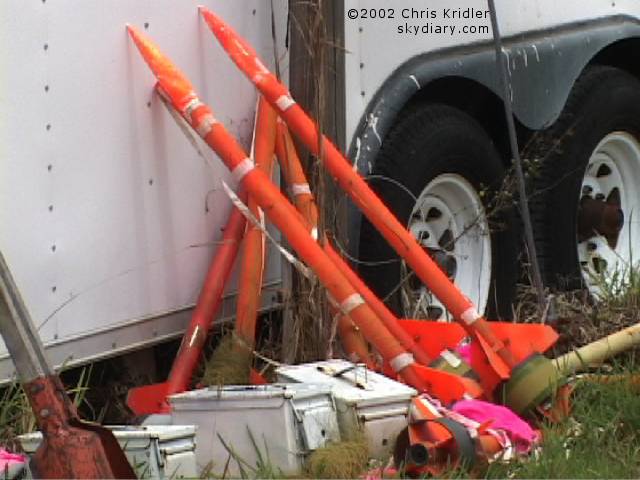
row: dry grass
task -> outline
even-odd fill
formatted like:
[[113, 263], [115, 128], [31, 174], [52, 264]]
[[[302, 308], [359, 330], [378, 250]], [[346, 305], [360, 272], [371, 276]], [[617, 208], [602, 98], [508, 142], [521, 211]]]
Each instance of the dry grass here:
[[344, 478], [358, 478], [366, 471], [369, 459], [367, 442], [364, 434], [358, 434], [347, 440], [329, 444], [314, 451], [310, 456], [307, 465], [308, 474], [312, 478], [341, 479]]
[[[553, 351], [556, 356], [570, 350], [585, 345], [630, 326], [640, 322], [640, 276], [637, 272], [630, 275], [625, 276], [625, 285], [621, 286], [622, 281], [614, 280], [602, 285], [600, 298], [595, 299], [585, 290], [560, 293], [555, 295], [555, 304], [556, 318], [548, 320], [548, 324], [554, 327], [560, 334], [560, 338]], [[539, 323], [540, 319], [534, 292], [530, 287], [520, 287], [519, 300], [514, 310], [514, 320], [523, 323]]]
[[206, 386], [217, 385], [242, 385], [249, 384], [249, 376], [253, 358], [252, 353], [253, 352], [236, 339], [231, 332], [220, 339], [220, 341], [205, 365], [204, 372], [200, 382]]

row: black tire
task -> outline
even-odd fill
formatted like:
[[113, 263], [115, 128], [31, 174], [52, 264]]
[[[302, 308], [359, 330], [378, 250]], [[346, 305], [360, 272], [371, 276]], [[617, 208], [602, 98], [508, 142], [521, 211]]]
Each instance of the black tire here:
[[584, 287], [577, 246], [578, 230], [578, 213], [582, 184], [589, 160], [599, 143], [610, 133], [617, 131], [627, 132], [640, 139], [640, 81], [625, 71], [605, 66], [592, 66], [585, 70], [575, 84], [562, 114], [552, 126], [536, 135], [524, 155], [538, 164], [533, 173], [533, 185], [531, 207], [537, 246], [543, 276], [547, 284], [561, 290], [574, 290]]
[[[397, 184], [405, 187], [417, 198], [431, 180], [445, 173], [458, 174], [468, 181], [478, 192], [484, 190], [482, 197], [486, 207], [500, 187], [505, 173], [503, 163], [490, 138], [475, 120], [465, 113], [449, 106], [436, 104], [423, 104], [404, 114], [386, 137], [377, 158], [370, 184], [403, 225], [407, 225], [415, 203], [414, 199]], [[517, 224], [512, 208], [508, 207], [490, 214], [492, 260], [489, 298], [485, 314], [491, 318], [509, 318], [512, 313], [511, 305], [519, 272], [518, 265], [519, 239]], [[401, 280], [402, 266], [397, 255], [369, 222], [363, 218], [360, 240], [360, 274], [369, 285], [400, 317], [410, 313], [402, 311], [402, 303], [397, 287]]]

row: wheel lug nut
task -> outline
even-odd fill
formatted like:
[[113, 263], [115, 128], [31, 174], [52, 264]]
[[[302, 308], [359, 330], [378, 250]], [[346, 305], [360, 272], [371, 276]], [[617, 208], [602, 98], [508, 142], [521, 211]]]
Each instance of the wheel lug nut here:
[[596, 200], [604, 201], [605, 199], [605, 195], [601, 193], [598, 193], [595, 198], [596, 198]]
[[593, 192], [593, 188], [590, 186], [586, 185], [582, 187], [582, 194], [585, 195], [589, 195]]
[[593, 242], [588, 242], [587, 247], [587, 248], [589, 251], [593, 251], [597, 250], [597, 244]]

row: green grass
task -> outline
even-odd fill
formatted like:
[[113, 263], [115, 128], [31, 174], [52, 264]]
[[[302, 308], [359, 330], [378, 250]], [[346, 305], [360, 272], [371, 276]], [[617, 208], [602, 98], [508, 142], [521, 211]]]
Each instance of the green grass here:
[[573, 405], [573, 416], [559, 425], [546, 425], [542, 428], [543, 434], [543, 442], [539, 453], [525, 460], [516, 461], [506, 465], [500, 464], [491, 465], [487, 473], [487, 478], [640, 478], [640, 389], [625, 381], [606, 385], [585, 381], [577, 383]]
[[[572, 396], [572, 416], [561, 424], [541, 426], [543, 440], [539, 451], [528, 458], [514, 461], [507, 464], [492, 464], [485, 475], [489, 478], [640, 478], [640, 386], [625, 381], [603, 385], [583, 379], [576, 384], [576, 389]], [[562, 334], [560, 353], [593, 341], [640, 321], [640, 270], [634, 268], [627, 271], [614, 272], [609, 278], [594, 278], [600, 289], [597, 302], [589, 301], [582, 291], [558, 296], [559, 317], [565, 320], [553, 326]], [[617, 356], [601, 367], [603, 373], [640, 376], [640, 368], [635, 359], [636, 349]]]
[[34, 431], [35, 427], [35, 419], [32, 413], [27, 398], [19, 384], [13, 384], [6, 387], [0, 391], [0, 446], [7, 445], [10, 449], [14, 444], [15, 437], [21, 434]]
[[[36, 423], [27, 398], [21, 386], [16, 382], [0, 389], [0, 446], [9, 447], [12, 451], [17, 448], [16, 437], [23, 434], [32, 432], [36, 430]], [[77, 408], [86, 402], [86, 395], [92, 371], [92, 366], [82, 368], [80, 372], [78, 381], [75, 386], [66, 391]]]

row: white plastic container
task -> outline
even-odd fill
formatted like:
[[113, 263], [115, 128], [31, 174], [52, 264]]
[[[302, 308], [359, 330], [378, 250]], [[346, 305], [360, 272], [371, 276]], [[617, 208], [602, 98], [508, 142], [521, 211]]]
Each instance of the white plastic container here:
[[[198, 478], [200, 473], [197, 469], [195, 455], [195, 438], [196, 426], [175, 426], [147, 426], [143, 427], [125, 426], [108, 426], [113, 432], [138, 478], [167, 479]], [[26, 454], [30, 456], [35, 452], [42, 440], [42, 436], [40, 432], [20, 436], [19, 440]]]
[[329, 385], [299, 384], [213, 387], [169, 396], [174, 424], [198, 424], [196, 457], [198, 466], [216, 476], [226, 475], [237, 476], [240, 472], [239, 462], [249, 476], [252, 469], [257, 469], [260, 456], [272, 467], [279, 469], [286, 475], [297, 474], [302, 470], [306, 454], [330, 441], [339, 441], [340, 437], [335, 408]]
[[368, 440], [370, 457], [385, 458], [389, 456], [393, 448], [397, 436], [407, 425], [406, 418], [410, 401], [418, 393], [414, 389], [369, 370], [363, 366], [339, 359], [313, 363], [281, 367], [276, 370], [279, 382], [303, 382], [324, 383], [330, 385], [338, 410], [338, 420], [342, 436], [346, 437], [361, 428]]

